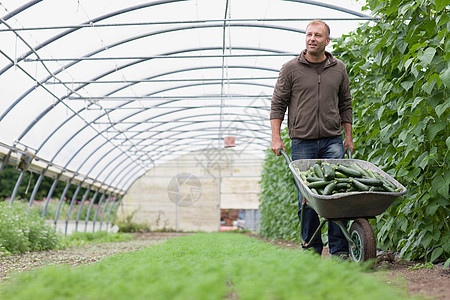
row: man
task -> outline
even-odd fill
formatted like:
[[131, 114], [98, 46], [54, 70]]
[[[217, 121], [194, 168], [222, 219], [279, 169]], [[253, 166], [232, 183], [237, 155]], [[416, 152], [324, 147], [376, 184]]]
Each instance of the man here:
[[[330, 30], [328, 25], [320, 20], [312, 20], [306, 28], [306, 49], [297, 57], [289, 61], [282, 66], [273, 94], [270, 116], [272, 131], [272, 150], [276, 155], [280, 155], [280, 149], [286, 150], [280, 135], [280, 129], [287, 108], [288, 111], [288, 130], [292, 143], [292, 160], [305, 159], [333, 158], [337, 159], [344, 158], [344, 149], [350, 149], [353, 153], [352, 128], [352, 103], [347, 72], [344, 64], [325, 50], [330, 41]], [[348, 254], [348, 243], [338, 226], [334, 222], [329, 222], [328, 231], [330, 253], [345, 258]], [[320, 223], [317, 213], [306, 204], [304, 214], [302, 237], [308, 242]], [[312, 249], [321, 255], [323, 245], [320, 235], [310, 244]], [[305, 201], [298, 190], [299, 214], [300, 219], [301, 201]], [[342, 126], [345, 134], [345, 140], [342, 139]]]

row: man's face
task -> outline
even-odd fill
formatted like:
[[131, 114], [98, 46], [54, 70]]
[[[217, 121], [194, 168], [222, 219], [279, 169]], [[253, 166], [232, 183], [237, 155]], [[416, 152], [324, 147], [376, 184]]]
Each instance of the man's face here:
[[327, 36], [327, 31], [325, 26], [321, 24], [310, 24], [306, 30], [306, 46], [307, 52], [313, 55], [317, 55], [323, 53], [330, 40]]

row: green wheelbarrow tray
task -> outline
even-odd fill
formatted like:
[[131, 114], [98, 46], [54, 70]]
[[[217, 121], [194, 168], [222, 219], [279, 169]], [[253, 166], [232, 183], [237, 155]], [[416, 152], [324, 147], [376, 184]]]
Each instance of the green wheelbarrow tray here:
[[322, 162], [326, 162], [334, 164], [340, 163], [345, 164], [357, 163], [363, 168], [377, 173], [394, 184], [400, 190], [397, 192], [389, 192], [367, 191], [345, 193], [341, 193], [330, 195], [319, 195], [312, 192], [296, 171], [294, 165], [301, 171], [307, 171], [318, 159], [303, 159], [293, 161], [289, 163], [289, 167], [294, 176], [296, 182], [303, 197], [305, 197], [311, 207], [321, 216], [328, 219], [344, 219], [367, 218], [372, 218], [384, 212], [393, 202], [396, 198], [406, 193], [406, 188], [393, 178], [376, 166], [366, 161], [355, 159], [321, 159]]
[[[394, 184], [399, 192], [388, 192], [368, 191], [341, 193], [329, 195], [321, 195], [313, 193], [297, 173], [296, 168], [300, 171], [307, 171], [316, 163], [318, 159], [304, 159], [292, 161], [285, 151], [281, 149], [280, 152], [285, 158], [288, 163], [289, 167], [302, 196], [306, 198], [308, 205], [314, 209], [319, 216], [323, 218], [318, 227], [310, 238], [306, 241], [301, 234], [300, 236], [303, 247], [309, 247], [314, 239], [320, 235], [322, 229], [326, 222], [332, 221], [338, 225], [349, 244], [349, 253], [352, 260], [357, 262], [370, 260], [376, 258], [376, 239], [372, 228], [368, 220], [384, 212], [394, 201], [398, 197], [406, 193], [406, 188], [393, 178], [376, 166], [371, 163], [361, 160], [349, 158], [347, 159], [321, 159], [322, 162], [327, 162], [331, 164], [346, 164], [357, 163], [363, 168], [377, 173]], [[299, 232], [303, 232], [303, 219], [304, 208], [306, 204], [302, 201], [301, 205], [300, 228]], [[353, 220], [349, 230], [347, 230], [344, 220]], [[347, 156], [351, 157], [350, 152]]]

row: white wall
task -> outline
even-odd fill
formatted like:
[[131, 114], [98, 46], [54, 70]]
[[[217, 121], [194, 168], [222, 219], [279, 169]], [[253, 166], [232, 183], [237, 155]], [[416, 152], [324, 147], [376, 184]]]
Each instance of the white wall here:
[[[123, 199], [122, 204], [118, 211], [117, 220], [133, 215], [132, 222], [147, 224], [153, 230], [168, 229], [186, 231], [203, 231], [207, 232], [216, 231], [220, 229], [219, 220], [220, 216], [219, 205], [223, 209], [257, 209], [259, 204], [259, 183], [263, 159], [228, 148], [220, 151], [212, 150], [193, 152], [156, 167], [137, 180], [131, 187]], [[181, 205], [176, 205], [177, 201]]]

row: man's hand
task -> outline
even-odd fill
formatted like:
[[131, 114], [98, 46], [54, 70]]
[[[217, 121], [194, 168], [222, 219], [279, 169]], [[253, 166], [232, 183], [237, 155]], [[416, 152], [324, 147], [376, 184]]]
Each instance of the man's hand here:
[[354, 145], [351, 137], [346, 137], [344, 140], [344, 149], [350, 149], [352, 154], [353, 154], [354, 150]]
[[272, 139], [271, 148], [274, 153], [278, 156], [281, 156], [280, 149], [282, 149], [286, 151], [285, 145], [283, 143], [281, 138], [280, 131], [282, 120], [278, 119], [271, 119]]
[[352, 138], [352, 124], [350, 123], [343, 123], [344, 132], [345, 136], [344, 143], [344, 150], [349, 149], [350, 149], [352, 154], [353, 154], [354, 150], [354, 146]]
[[284, 149], [282, 150], [286, 151], [285, 145], [283, 143], [281, 139], [282, 138], [272, 138], [272, 142], [271, 147], [272, 151], [278, 156], [281, 156], [280, 149]]

